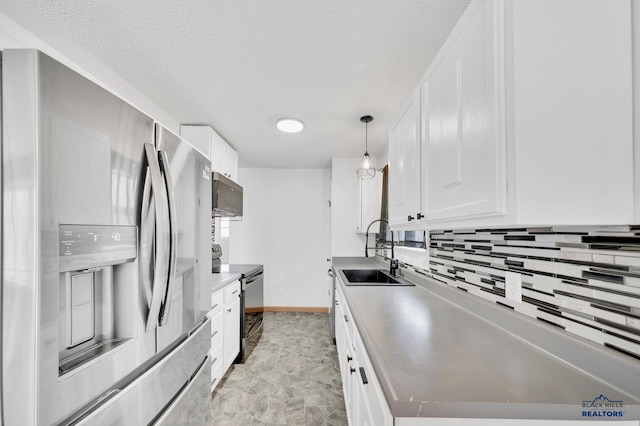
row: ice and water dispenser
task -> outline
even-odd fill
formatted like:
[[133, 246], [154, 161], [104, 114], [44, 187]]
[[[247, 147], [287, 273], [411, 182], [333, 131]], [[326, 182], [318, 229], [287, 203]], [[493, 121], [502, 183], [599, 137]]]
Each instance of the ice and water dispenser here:
[[90, 225], [59, 225], [59, 331], [58, 335], [59, 359], [59, 375], [63, 375], [111, 350], [134, 336], [134, 330], [128, 324], [121, 324], [121, 320], [130, 317], [126, 311], [131, 312], [135, 297], [131, 297], [130, 287], [134, 287], [137, 279], [137, 270], [133, 264], [137, 254], [137, 226]]

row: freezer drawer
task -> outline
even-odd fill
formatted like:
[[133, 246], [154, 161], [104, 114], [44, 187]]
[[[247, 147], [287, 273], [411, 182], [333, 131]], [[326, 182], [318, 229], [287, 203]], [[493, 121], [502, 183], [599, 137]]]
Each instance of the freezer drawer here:
[[208, 425], [212, 423], [211, 414], [211, 407], [203, 408], [202, 401], [206, 400], [210, 401], [209, 369], [204, 366], [209, 364], [208, 358], [196, 375], [160, 418], [152, 424], [155, 426], [161, 426], [191, 425], [195, 426]]
[[[200, 327], [183, 342], [150, 368], [143, 366], [142, 373], [121, 389], [115, 387], [102, 398], [69, 424], [76, 425], [95, 426], [121, 424], [141, 425], [154, 424], [167, 424], [168, 419], [189, 418], [192, 422], [179, 423], [183, 425], [198, 425], [210, 423], [211, 402], [210, 395], [211, 362], [207, 354], [210, 346], [210, 321], [207, 317]], [[188, 413], [170, 413], [171, 410], [187, 409]]]

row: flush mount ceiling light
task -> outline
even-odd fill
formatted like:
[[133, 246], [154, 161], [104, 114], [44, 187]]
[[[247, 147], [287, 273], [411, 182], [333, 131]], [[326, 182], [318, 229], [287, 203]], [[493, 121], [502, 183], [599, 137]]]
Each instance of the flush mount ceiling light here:
[[365, 152], [357, 170], [357, 174], [358, 178], [363, 179], [370, 179], [374, 177], [376, 173], [375, 165], [374, 164], [368, 153], [368, 140], [367, 127], [368, 123], [372, 121], [373, 117], [369, 115], [366, 115], [360, 118], [361, 122], [365, 123]]
[[276, 121], [276, 126], [280, 131], [288, 133], [297, 133], [303, 130], [305, 124], [301, 120], [293, 118], [282, 118]]

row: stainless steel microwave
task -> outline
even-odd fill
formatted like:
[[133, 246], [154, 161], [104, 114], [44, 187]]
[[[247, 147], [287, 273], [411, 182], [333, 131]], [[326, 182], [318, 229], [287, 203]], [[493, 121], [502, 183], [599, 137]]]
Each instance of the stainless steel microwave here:
[[212, 210], [213, 216], [230, 217], [242, 216], [243, 212], [243, 188], [232, 180], [217, 172], [212, 172]]

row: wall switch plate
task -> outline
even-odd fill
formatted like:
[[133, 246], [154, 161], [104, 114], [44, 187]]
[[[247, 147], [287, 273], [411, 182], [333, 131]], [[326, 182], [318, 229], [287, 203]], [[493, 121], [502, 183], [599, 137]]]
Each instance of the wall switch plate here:
[[514, 301], [520, 303], [522, 302], [522, 283], [521, 274], [507, 271], [505, 275], [505, 295], [506, 299]]

